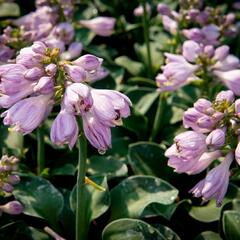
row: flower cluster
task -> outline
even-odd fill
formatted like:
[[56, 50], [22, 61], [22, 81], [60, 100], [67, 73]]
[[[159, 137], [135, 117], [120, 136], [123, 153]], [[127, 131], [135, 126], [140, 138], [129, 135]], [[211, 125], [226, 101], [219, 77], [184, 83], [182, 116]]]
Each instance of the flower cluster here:
[[200, 99], [195, 103], [193, 108], [188, 109], [184, 114], [183, 119], [184, 128], [191, 128], [191, 130], [181, 133], [174, 138], [174, 143], [164, 154], [169, 158], [168, 165], [174, 168], [177, 173], [198, 174], [210, 166], [214, 160], [225, 157], [220, 164], [207, 173], [206, 178], [200, 181], [191, 191], [195, 197], [202, 197], [205, 202], [213, 198], [216, 198], [217, 205], [220, 205], [226, 193], [229, 181], [230, 172], [229, 169], [235, 154], [235, 159], [239, 165], [240, 163], [240, 156], [239, 152], [240, 148], [238, 141], [240, 130], [239, 126], [240, 108], [240, 101], [239, 99], [235, 101], [233, 92], [229, 90], [220, 92], [216, 97], [215, 101], [211, 102], [205, 99]]
[[71, 149], [74, 145], [78, 136], [78, 126], [76, 116], [81, 115], [83, 122], [84, 133], [91, 144], [100, 151], [105, 151], [111, 144], [111, 132], [110, 128], [121, 124], [121, 118], [127, 117], [130, 112], [129, 107], [131, 104], [130, 100], [124, 95], [116, 91], [108, 90], [99, 90], [91, 88], [87, 83], [105, 77], [107, 73], [102, 67], [102, 59], [96, 57], [92, 55], [85, 55], [80, 57], [74, 61], [59, 61], [59, 48], [49, 48], [42, 42], [36, 42], [30, 47], [22, 49], [16, 59], [16, 64], [8, 64], [0, 66], [0, 77], [1, 79], [0, 88], [2, 95], [0, 98], [0, 106], [9, 109], [2, 113], [3, 121], [5, 125], [9, 125], [15, 130], [27, 134], [31, 132], [39, 126], [47, 117], [50, 113], [55, 103], [61, 103], [61, 110], [53, 123], [51, 131], [51, 139], [53, 143], [58, 144], [68, 143]]
[[157, 86], [159, 87], [159, 91], [173, 91], [187, 84], [192, 81], [201, 79], [205, 80], [211, 78], [220, 80], [220, 81], [237, 95], [240, 95], [240, 78], [239, 59], [235, 56], [229, 53], [229, 47], [225, 45], [215, 48], [211, 45], [205, 46], [194, 41], [189, 40], [184, 42], [181, 55], [165, 53], [166, 59], [166, 65], [162, 67], [163, 73], [158, 74], [156, 78]]
[[54, 1], [48, 0], [36, 0], [35, 5], [36, 3], [36, 7], [41, 7], [46, 6], [51, 7], [56, 9], [61, 16], [65, 18], [65, 20], [69, 21], [73, 18], [74, 10], [74, 0], [59, 0], [52, 2]]
[[[180, 8], [179, 12], [173, 11], [165, 4], [160, 3], [157, 8], [159, 13], [162, 15], [162, 22], [165, 30], [169, 32], [174, 35], [180, 33], [188, 39], [191, 40], [208, 45], [215, 45], [219, 44], [219, 41], [222, 36], [233, 36], [237, 33], [237, 29], [234, 24], [235, 16], [232, 12], [226, 15], [222, 15], [221, 11], [217, 8], [207, 7], [202, 9], [203, 5], [203, 1], [181, 1]], [[193, 25], [197, 25], [199, 27], [188, 28]]]
[[20, 181], [20, 179], [18, 175], [13, 172], [16, 172], [18, 169], [18, 164], [19, 160], [17, 158], [13, 157], [9, 157], [5, 155], [1, 157], [0, 164], [0, 191], [2, 195], [5, 195], [6, 193], [10, 193], [14, 190], [13, 185], [18, 184]]

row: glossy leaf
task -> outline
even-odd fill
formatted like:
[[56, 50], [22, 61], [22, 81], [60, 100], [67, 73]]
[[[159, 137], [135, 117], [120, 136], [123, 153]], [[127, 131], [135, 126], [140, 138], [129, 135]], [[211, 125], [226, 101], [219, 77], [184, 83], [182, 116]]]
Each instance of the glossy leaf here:
[[240, 222], [240, 213], [236, 211], [231, 210], [229, 211], [225, 211], [223, 214], [223, 220], [222, 218], [223, 225], [223, 229], [225, 238], [229, 240], [239, 240], [240, 238], [240, 230], [239, 226]]
[[131, 144], [129, 147], [129, 152], [128, 154], [129, 162], [135, 174], [151, 175], [155, 176], [160, 177], [163, 179], [168, 180], [173, 172], [172, 168], [168, 167], [167, 164], [167, 159], [164, 155], [165, 150], [159, 145], [155, 143], [143, 142], [136, 142], [138, 143]]
[[102, 235], [102, 239], [105, 240], [140, 240], [144, 239], [149, 240], [165, 240], [165, 239], [155, 228], [148, 224], [140, 220], [132, 219], [121, 219], [114, 221], [107, 225], [103, 231]]
[[16, 199], [20, 201], [23, 205], [25, 214], [46, 219], [50, 224], [55, 225], [62, 210], [64, 202], [62, 194], [47, 180], [40, 177], [23, 177], [20, 183], [15, 186], [14, 195]]
[[[100, 191], [96, 189], [89, 185], [84, 185], [86, 186], [85, 191], [86, 197], [86, 201], [87, 205], [83, 210], [87, 216], [87, 221], [85, 226], [81, 226], [88, 228], [89, 225], [91, 221], [99, 217], [108, 210], [110, 203], [109, 193], [107, 183], [106, 177], [98, 176], [99, 177], [94, 177], [90, 179], [107, 190], [105, 191]], [[70, 205], [73, 212], [75, 212], [76, 206], [76, 186], [75, 186], [72, 191], [70, 197]]]
[[89, 159], [88, 158], [87, 164], [88, 168], [87, 172], [91, 175], [105, 175], [110, 179], [115, 177], [119, 177], [126, 176], [128, 171], [127, 166], [123, 163], [117, 159], [114, 158], [110, 156], [109, 157], [101, 156], [94, 156]]
[[122, 217], [139, 218], [146, 207], [150, 204], [155, 202], [160, 203], [166, 205], [172, 204], [175, 200], [178, 194], [178, 190], [164, 180], [151, 176], [135, 176], [124, 179], [121, 183], [111, 190], [111, 212], [112, 214], [111, 219], [124, 218]]

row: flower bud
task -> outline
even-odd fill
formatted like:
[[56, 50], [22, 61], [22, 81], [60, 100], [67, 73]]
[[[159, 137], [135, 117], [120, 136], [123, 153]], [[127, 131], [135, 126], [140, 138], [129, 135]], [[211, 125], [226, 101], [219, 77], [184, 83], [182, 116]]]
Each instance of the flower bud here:
[[216, 129], [214, 130], [207, 136], [206, 140], [206, 144], [211, 147], [215, 148], [213, 149], [218, 149], [224, 145], [225, 141], [225, 131], [224, 131], [221, 129]]
[[228, 102], [231, 102], [231, 104], [234, 100], [234, 95], [232, 91], [230, 90], [226, 90], [228, 91], [222, 91], [219, 93], [217, 95], [215, 100], [218, 102], [224, 101], [224, 100]]
[[84, 55], [74, 61], [73, 63], [76, 64], [76, 65], [81, 67], [88, 71], [92, 71], [95, 70], [101, 66], [103, 59], [101, 58], [99, 58], [93, 55], [87, 54], [88, 55]]
[[23, 210], [23, 207], [21, 203], [17, 201], [12, 201], [10, 202], [6, 203], [8, 204], [2, 205], [0, 206], [0, 210], [8, 214], [15, 215], [21, 214]]
[[7, 179], [7, 182], [10, 184], [14, 185], [19, 183], [20, 181], [20, 177], [17, 175], [9, 175]]
[[57, 72], [57, 68], [56, 64], [50, 63], [52, 64], [47, 65], [45, 68], [45, 72], [46, 72], [48, 76], [52, 77], [55, 76], [56, 72]]
[[42, 77], [44, 74], [44, 70], [40, 68], [36, 67], [29, 69], [25, 71], [24, 76], [27, 79], [33, 81], [35, 81]]
[[3, 191], [8, 192], [6, 193], [11, 193], [13, 190], [13, 186], [11, 184], [7, 183], [3, 183], [1, 187]]
[[34, 87], [34, 91], [37, 92], [41, 93], [42, 94], [48, 94], [52, 92], [53, 92], [54, 85], [53, 80], [51, 77], [41, 77], [36, 86]]
[[67, 73], [71, 79], [72, 81], [77, 82], [82, 82], [86, 80], [87, 76], [86, 71], [81, 66], [71, 65], [67, 65], [69, 64], [65, 65], [65, 69]]

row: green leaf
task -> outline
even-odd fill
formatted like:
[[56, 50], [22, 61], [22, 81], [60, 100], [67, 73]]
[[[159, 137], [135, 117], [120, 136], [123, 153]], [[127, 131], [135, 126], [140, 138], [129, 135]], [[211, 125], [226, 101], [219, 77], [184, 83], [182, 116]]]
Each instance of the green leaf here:
[[220, 235], [216, 233], [211, 231], [207, 231], [203, 232], [197, 236], [194, 240], [221, 240], [223, 239], [219, 236]]
[[[87, 221], [85, 226], [80, 226], [83, 227], [88, 228], [91, 221], [99, 217], [108, 210], [110, 203], [110, 199], [106, 177], [98, 176], [99, 177], [94, 177], [90, 179], [107, 190], [105, 191], [100, 191], [92, 187], [93, 186], [86, 185], [85, 189], [86, 199], [87, 206], [85, 206], [82, 210], [86, 212], [85, 213], [87, 217]], [[72, 190], [70, 198], [70, 204], [71, 208], [75, 213], [76, 207], [76, 185]]]
[[141, 215], [142, 219], [144, 217], [152, 217], [161, 216], [167, 219], [168, 220], [170, 220], [172, 216], [175, 212], [177, 208], [181, 205], [188, 203], [189, 203], [189, 201], [185, 199], [186, 200], [183, 200], [178, 203], [174, 203], [167, 205], [162, 204], [158, 203], [152, 203], [150, 204], [146, 207]]
[[62, 195], [49, 181], [44, 179], [40, 177], [24, 177], [19, 184], [15, 186], [15, 189], [13, 193], [16, 199], [22, 203], [24, 207], [24, 213], [32, 216], [39, 217], [44, 219], [54, 226], [58, 220], [58, 218], [63, 208], [64, 200]]
[[166, 239], [167, 240], [181, 240], [179, 236], [171, 229], [166, 226], [159, 224], [153, 224], [154, 228], [156, 228]]
[[133, 77], [129, 78], [127, 82], [130, 84], [135, 85], [142, 85], [146, 87], [151, 87], [156, 88], [156, 84], [155, 80], [147, 78], [146, 78], [139, 76], [135, 76], [137, 77]]
[[[151, 42], [150, 47], [151, 56], [152, 62], [152, 66], [155, 72], [160, 70], [160, 66], [163, 64], [164, 60], [163, 55], [159, 48], [159, 42]], [[148, 58], [146, 44], [141, 45], [137, 43], [135, 43], [134, 46], [136, 52], [141, 62], [143, 62], [147, 67], [148, 65]]]
[[49, 240], [51, 239], [47, 234], [43, 232], [38, 230], [38, 229], [31, 227], [28, 228], [29, 232], [30, 237], [31, 235], [32, 240]]
[[129, 147], [129, 154], [128, 152], [129, 163], [131, 166], [135, 174], [147, 175], [151, 175], [159, 177], [163, 178], [161, 179], [169, 180], [172, 174], [173, 174], [173, 170], [169, 167], [167, 165], [167, 160], [165, 156], [164, 155], [165, 150], [157, 144], [156, 143], [142, 142], [136, 142], [138, 143], [131, 144]]
[[126, 164], [123, 163], [117, 159], [113, 157], [109, 156], [108, 157], [102, 156], [94, 156], [87, 160], [87, 172], [91, 175], [106, 175], [108, 178], [109, 179], [116, 177], [122, 177], [127, 175], [128, 170]]
[[115, 62], [116, 64], [123, 67], [124, 68], [131, 74], [134, 76], [138, 76], [139, 75], [141, 76], [144, 71], [144, 65], [141, 63], [133, 60], [126, 56], [121, 56], [117, 58], [116, 57]]
[[112, 140], [112, 148], [107, 151], [109, 152], [107, 152], [109, 155], [113, 155], [117, 157], [118, 158], [122, 157], [126, 157], [126, 156], [128, 152], [128, 147], [131, 142], [132, 141], [128, 138], [130, 137], [114, 137]]
[[112, 214], [111, 219], [123, 218], [126, 217], [135, 218], [139, 218], [146, 207], [153, 202], [160, 203], [165, 205], [172, 204], [175, 200], [178, 194], [178, 190], [164, 180], [155, 177], [149, 176], [132, 176], [122, 181], [121, 183], [111, 190], [111, 210]]
[[20, 9], [18, 5], [19, 4], [8, 2], [9, 3], [5, 2], [6, 3], [1, 3], [0, 6], [0, 17], [15, 17], [20, 16]]
[[88, 46], [91, 42], [95, 36], [94, 32], [93, 32], [89, 30], [84, 28], [80, 28], [80, 29], [75, 30], [75, 33], [76, 41], [81, 42], [84, 46]]
[[216, 208], [216, 204], [215, 200], [211, 200], [206, 206], [193, 206], [190, 211], [189, 214], [190, 216], [199, 221], [208, 223], [209, 222], [217, 221], [220, 217], [221, 209], [217, 207]]
[[236, 211], [232, 210], [228, 210], [230, 211], [225, 211], [223, 214], [223, 220], [222, 218], [223, 224], [223, 229], [224, 235], [227, 240], [239, 240], [240, 238], [240, 230], [239, 226], [240, 222], [240, 213]]
[[64, 165], [58, 168], [53, 169], [52, 173], [50, 174], [55, 175], [63, 175], [74, 176], [76, 172], [76, 167], [72, 164], [67, 163], [67, 164]]
[[216, 207], [216, 204], [214, 199], [210, 201], [207, 205], [203, 206], [193, 206], [190, 210], [189, 215], [195, 219], [199, 221], [208, 223], [209, 222], [218, 221], [220, 217], [221, 213], [221, 211], [224, 205], [232, 200], [232, 199], [240, 197], [240, 192], [238, 188], [234, 185], [233, 184], [229, 184], [228, 192], [223, 201], [222, 207]]
[[148, 224], [140, 220], [132, 219], [121, 219], [114, 221], [107, 225], [104, 229], [102, 233], [102, 239], [105, 240], [144, 240], [142, 239], [149, 240], [165, 240], [165, 239], [155, 228]]
[[152, 92], [147, 94], [143, 96], [140, 100], [135, 106], [136, 110], [140, 112], [140, 113], [144, 115], [145, 114], [146, 114], [154, 102], [158, 99], [159, 95], [159, 92], [155, 91]]
[[145, 138], [148, 126], [148, 119], [144, 116], [136, 111], [132, 111], [131, 115], [128, 118], [124, 119], [123, 120], [123, 127], [124, 127], [129, 130], [135, 133], [140, 139], [144, 139]]
[[24, 141], [23, 136], [22, 134], [15, 131], [9, 131], [7, 135], [7, 137], [4, 142], [5, 145], [14, 155], [19, 157], [23, 155], [23, 143]]

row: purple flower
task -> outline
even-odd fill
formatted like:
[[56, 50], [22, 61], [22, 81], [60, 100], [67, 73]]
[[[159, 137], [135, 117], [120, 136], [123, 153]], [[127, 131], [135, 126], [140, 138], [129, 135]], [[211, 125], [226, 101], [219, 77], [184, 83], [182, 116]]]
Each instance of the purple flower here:
[[110, 146], [111, 148], [111, 131], [110, 127], [105, 125], [97, 119], [97, 117], [91, 112], [93, 111], [89, 111], [82, 115], [83, 123], [84, 133], [86, 137], [92, 146], [99, 150], [98, 151], [102, 152], [106, 151]]
[[175, 169], [175, 172], [180, 173], [186, 173], [190, 175], [197, 174], [203, 171], [215, 160], [221, 156], [221, 152], [218, 150], [211, 152], [204, 152], [201, 156], [200, 158], [192, 158], [188, 159], [180, 157], [174, 156], [170, 157], [168, 161], [168, 166], [169, 166]]
[[34, 67], [30, 69], [29, 69], [24, 72], [24, 76], [27, 80], [36, 81], [42, 77], [43, 77], [43, 76], [45, 73], [44, 69], [38, 67]]
[[195, 131], [203, 133], [207, 133], [213, 130], [217, 123], [222, 119], [223, 115], [221, 112], [216, 112], [212, 107], [212, 103], [207, 100], [204, 99], [200, 99], [195, 103], [193, 108], [189, 108], [188, 110], [184, 112], [183, 119], [183, 123], [185, 128], [191, 128]]
[[174, 139], [174, 144], [169, 148], [165, 151], [165, 156], [169, 158], [168, 165], [174, 168], [176, 172], [181, 173], [196, 174], [202, 171], [208, 167], [212, 161], [216, 159], [221, 156], [221, 151], [207, 152], [207, 146], [205, 142], [206, 137], [203, 134], [191, 131], [187, 131], [178, 135]]
[[173, 20], [173, 19], [166, 15], [163, 15], [162, 17], [162, 21], [164, 29], [174, 35], [176, 34], [178, 29], [178, 25], [177, 21]]
[[203, 153], [207, 150], [207, 147], [205, 141], [206, 137], [202, 133], [198, 133], [193, 131], [187, 131], [177, 135], [174, 139], [174, 143], [170, 148], [169, 147], [165, 153], [165, 156], [170, 157], [177, 156], [185, 158], [190, 158], [188, 157], [195, 158], [200, 158]]
[[159, 91], [163, 92], [164, 91], [173, 91], [183, 86], [196, 77], [194, 76], [195, 71], [199, 68], [197, 65], [193, 65], [187, 62], [183, 56], [166, 53], [165, 53], [167, 60], [166, 59], [167, 64], [166, 65], [162, 67], [163, 71], [163, 74], [161, 74], [157, 75], [156, 80], [158, 88], [159, 86]]
[[0, 211], [4, 212], [8, 214], [15, 215], [21, 214], [23, 210], [23, 207], [21, 203], [17, 201], [11, 201], [7, 203], [8, 204], [2, 205], [0, 207]]
[[221, 129], [216, 129], [214, 130], [207, 136], [206, 141], [206, 145], [207, 143], [208, 147], [210, 147], [214, 149], [218, 149], [222, 147], [224, 145], [225, 141], [225, 131]]
[[78, 126], [75, 115], [74, 114], [69, 112], [65, 109], [62, 109], [53, 122], [51, 129], [51, 141], [55, 144], [57, 145], [68, 144], [70, 149], [72, 149], [75, 144], [77, 140], [79, 131]]
[[81, 67], [87, 71], [94, 71], [96, 70], [102, 65], [103, 59], [90, 54], [85, 54], [87, 55], [84, 55], [80, 57], [74, 61], [73, 60], [73, 64]]
[[109, 17], [97, 17], [90, 20], [81, 20], [80, 23], [82, 26], [87, 28], [94, 32], [96, 34], [100, 36], [108, 36], [112, 35], [116, 20], [115, 18]]
[[83, 82], [87, 80], [87, 73], [83, 67], [75, 65], [66, 64], [65, 67], [66, 72], [71, 80], [74, 82]]
[[44, 42], [47, 46], [48, 47], [52, 49], [54, 48], [58, 48], [60, 53], [63, 53], [65, 50], [65, 45], [63, 41], [59, 39], [55, 38], [49, 38], [45, 40], [44, 41]]
[[223, 61], [229, 54], [229, 47], [225, 45], [224, 45], [220, 47], [219, 47], [215, 50], [214, 59], [215, 60], [219, 61]]
[[95, 114], [96, 117], [106, 125], [109, 126], [113, 126], [120, 125], [122, 124], [121, 119], [124, 118], [128, 117], [130, 114], [130, 110], [129, 106], [131, 106], [131, 102], [128, 97], [121, 93], [117, 91], [111, 90], [100, 90], [92, 89], [91, 92], [93, 100], [93, 110]]
[[212, 24], [205, 26], [202, 29], [196, 28], [182, 30], [185, 37], [196, 42], [201, 43], [205, 45], [216, 45], [219, 43], [218, 39], [220, 35], [220, 32], [219, 27], [213, 24]]
[[233, 70], [224, 72], [218, 71], [214, 71], [214, 74], [236, 95], [239, 96], [240, 94], [240, 69], [237, 69]]
[[48, 65], [45, 67], [45, 72], [48, 76], [53, 77], [56, 75], [57, 71], [57, 65], [52, 63]]
[[15, 51], [7, 46], [6, 46], [2, 44], [0, 44], [0, 62], [6, 62], [12, 58], [13, 58]]
[[[134, 13], [133, 11], [134, 16], [138, 17], [143, 15], [144, 11], [144, 9], [142, 5], [139, 5], [138, 7], [134, 9]], [[151, 7], [147, 2], [146, 7], [146, 11], [149, 16], [151, 13]]]
[[51, 95], [41, 95], [34, 97], [30, 97], [19, 101], [1, 115], [1, 117], [4, 117], [3, 123], [6, 125], [9, 125], [14, 128], [14, 130], [18, 131], [24, 134], [27, 134], [31, 132], [40, 125], [45, 118], [46, 118], [50, 108], [52, 107], [53, 103], [51, 99]]
[[66, 109], [71, 112], [75, 112], [77, 114], [83, 114], [83, 113], [88, 111], [92, 106], [93, 104], [93, 100], [91, 94], [90, 88], [86, 85], [81, 83], [73, 83], [66, 88], [64, 96], [64, 105]]
[[83, 47], [82, 43], [78, 42], [74, 42], [70, 44], [67, 51], [63, 52], [61, 56], [62, 59], [67, 60], [75, 59], [77, 57], [81, 54]]
[[157, 10], [160, 14], [164, 15], [171, 16], [171, 11], [169, 7], [167, 7], [169, 6], [163, 3], [159, 3], [157, 6]]
[[240, 144], [239, 141], [235, 150], [235, 158], [238, 164], [240, 165]]
[[240, 118], [240, 99], [238, 99], [236, 100], [234, 106], [235, 104], [235, 111], [236, 115]]
[[[234, 70], [239, 67], [240, 63], [239, 65], [239, 60], [236, 56], [230, 55], [229, 54], [226, 58], [220, 61], [217, 61], [214, 65], [209, 68], [212, 70], [217, 70], [216, 73], [217, 76], [218, 71], [227, 71]], [[215, 74], [215, 71], [212, 72]]]
[[51, 33], [50, 34], [49, 39], [54, 38], [58, 39], [62, 41], [66, 44], [68, 44], [73, 40], [74, 34], [74, 30], [73, 26], [69, 23], [65, 22], [62, 22], [55, 26]]
[[234, 98], [234, 93], [230, 90], [226, 90], [228, 91], [222, 91], [218, 93], [215, 99], [216, 102], [220, 102], [225, 101], [229, 102], [230, 104], [234, 102], [235, 96]]
[[233, 160], [233, 153], [231, 152], [229, 153], [228, 153], [224, 160], [221, 164], [214, 168], [207, 174], [206, 178], [200, 181], [195, 187], [190, 190], [190, 192], [192, 192], [195, 197], [200, 197], [202, 196], [204, 201], [208, 201], [213, 198], [215, 198], [217, 206], [220, 206], [223, 199], [227, 191], [229, 180], [229, 174], [230, 176], [229, 168]]
[[53, 94], [54, 90], [54, 81], [52, 77], [44, 76], [45, 77], [41, 77], [36, 85], [35, 84], [33, 91], [42, 94]]
[[184, 58], [188, 61], [192, 63], [195, 63], [196, 59], [200, 54], [201, 52], [202, 54], [202, 50], [199, 44], [193, 41], [185, 41], [183, 45], [183, 47], [182, 54]]

